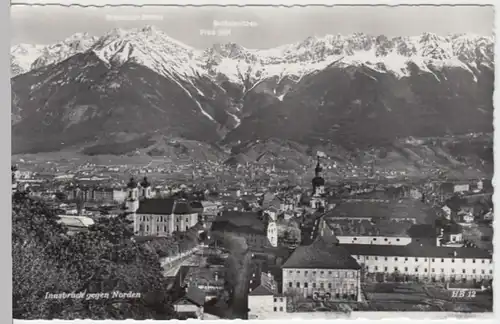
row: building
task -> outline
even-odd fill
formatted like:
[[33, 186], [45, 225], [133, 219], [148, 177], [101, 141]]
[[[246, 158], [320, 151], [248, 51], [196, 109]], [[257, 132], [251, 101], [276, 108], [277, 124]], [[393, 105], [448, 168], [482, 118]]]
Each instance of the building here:
[[277, 224], [276, 219], [269, 217], [269, 220], [267, 228], [267, 238], [269, 242], [272, 247], [277, 247], [278, 245], [278, 228]]
[[297, 247], [282, 267], [283, 281], [283, 294], [301, 296], [305, 298], [324, 298], [328, 300], [348, 300], [361, 301], [361, 267], [358, 263], [343, 246], [329, 243], [321, 238], [319, 238], [310, 245]]
[[187, 318], [191, 318], [202, 319], [204, 312], [205, 296], [204, 292], [196, 287], [192, 286], [192, 287], [187, 288], [186, 293], [178, 300], [174, 304], [174, 308], [177, 313], [183, 317]]
[[323, 169], [320, 162], [320, 158], [318, 155], [317, 160], [317, 164], [315, 168], [315, 176], [312, 180], [312, 184], [313, 190], [310, 201], [310, 207], [316, 209], [322, 209], [326, 208], [325, 180], [322, 176]]
[[394, 245], [388, 246], [350, 244], [344, 246], [363, 268], [366, 273], [381, 274], [396, 274], [405, 278], [414, 277], [436, 281], [474, 280], [491, 279], [493, 274], [493, 269], [492, 256], [487, 251], [476, 248], [461, 248], [436, 246], [437, 247], [423, 246], [416, 244], [412, 244], [405, 246], [398, 246]]
[[248, 319], [263, 319], [268, 318], [269, 314], [284, 313], [287, 311], [286, 304], [286, 296], [278, 295], [277, 284], [273, 277], [270, 273], [261, 273], [260, 285], [250, 291], [248, 297], [248, 309], [249, 307]]
[[224, 235], [224, 233], [233, 234], [245, 238], [246, 242], [250, 249], [255, 250], [261, 250], [271, 245], [268, 239], [267, 227], [263, 220], [263, 217], [256, 212], [229, 211], [225, 211], [212, 222], [211, 231], [220, 235]]
[[224, 289], [224, 284], [225, 282], [224, 277], [226, 269], [222, 266], [217, 266], [182, 266], [179, 272], [179, 282], [182, 287], [195, 287], [203, 291], [205, 300], [209, 300], [219, 295]]
[[169, 236], [176, 232], [185, 232], [198, 223], [200, 214], [191, 208], [189, 201], [181, 199], [165, 198], [166, 199], [157, 198], [152, 199], [144, 199], [138, 203], [138, 200], [134, 200], [130, 203], [138, 204], [137, 211], [133, 214], [134, 222], [134, 234], [142, 236]]
[[88, 227], [95, 224], [94, 223], [94, 222], [91, 218], [83, 216], [65, 215], [58, 215], [59, 219], [58, 222], [63, 225], [68, 229], [68, 234], [72, 235], [79, 232], [84, 232], [88, 231]]

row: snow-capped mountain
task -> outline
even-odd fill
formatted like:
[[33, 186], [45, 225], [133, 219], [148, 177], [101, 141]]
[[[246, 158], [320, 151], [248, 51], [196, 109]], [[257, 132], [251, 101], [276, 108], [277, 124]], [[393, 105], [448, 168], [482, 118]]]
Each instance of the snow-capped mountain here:
[[41, 55], [42, 51], [45, 46], [43, 45], [19, 44], [11, 47], [11, 72], [13, 77], [19, 74], [25, 73], [31, 70], [31, 67], [34, 61]]
[[98, 39], [99, 37], [91, 36], [87, 33], [77, 33], [62, 41], [49, 45], [29, 45], [25, 44], [17, 45], [11, 47], [11, 69], [12, 77], [25, 73], [31, 70], [58, 63], [78, 53], [82, 53], [88, 50]]
[[[35, 70], [13, 78], [13, 134], [25, 143], [52, 133], [55, 147], [62, 133], [66, 134], [66, 144], [75, 144], [82, 140], [89, 141], [89, 131], [93, 128], [92, 141], [101, 137], [102, 132], [123, 133], [174, 132], [176, 136], [184, 136], [190, 139], [212, 141], [224, 138], [228, 141], [251, 140], [263, 135], [287, 138], [291, 135], [307, 138], [314, 129], [314, 136], [337, 136], [343, 124], [348, 120], [358, 120], [361, 107], [367, 123], [387, 128], [386, 138], [425, 133], [425, 119], [434, 115], [436, 124], [430, 127], [433, 134], [466, 131], [483, 128], [490, 115], [493, 63], [493, 38], [469, 35], [440, 36], [428, 33], [418, 36], [392, 38], [362, 34], [311, 37], [299, 42], [264, 50], [252, 50], [233, 43], [215, 45], [205, 50], [197, 50], [172, 38], [154, 27], [127, 30], [115, 29], [99, 38], [84, 34], [77, 34], [59, 43], [44, 47], [37, 59], [26, 65]], [[476, 120], [471, 125], [450, 119], [448, 115], [454, 108]], [[394, 129], [392, 123], [415, 123], [412, 127]], [[12, 61], [19, 61], [21, 50], [12, 48]], [[404, 114], [407, 109], [425, 114]], [[447, 119], [450, 126], [444, 127], [438, 123]]]

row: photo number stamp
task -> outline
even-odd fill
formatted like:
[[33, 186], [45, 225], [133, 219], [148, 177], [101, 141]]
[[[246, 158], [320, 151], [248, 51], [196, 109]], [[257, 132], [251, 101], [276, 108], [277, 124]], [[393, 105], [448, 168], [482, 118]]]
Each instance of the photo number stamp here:
[[459, 290], [453, 290], [451, 293], [451, 297], [454, 298], [460, 299], [461, 298], [466, 298], [471, 299], [476, 297], [476, 292], [475, 290], [461, 289]]

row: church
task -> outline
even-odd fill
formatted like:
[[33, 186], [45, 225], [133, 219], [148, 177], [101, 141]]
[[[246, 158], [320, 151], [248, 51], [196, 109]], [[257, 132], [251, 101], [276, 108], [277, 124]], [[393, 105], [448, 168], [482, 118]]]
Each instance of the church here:
[[320, 162], [320, 158], [318, 155], [317, 160], [317, 164], [315, 168], [315, 176], [312, 180], [312, 186], [313, 190], [312, 195], [310, 201], [310, 207], [317, 210], [325, 210], [326, 206], [325, 180], [322, 176], [323, 169]]
[[196, 209], [192, 207], [190, 202], [184, 199], [164, 198], [152, 198], [151, 185], [146, 177], [139, 183], [132, 177], [127, 185], [127, 197], [125, 203], [127, 210], [133, 218], [134, 226], [134, 234], [138, 236], [169, 236], [176, 232], [183, 232], [187, 231], [198, 223], [199, 219], [199, 213]]

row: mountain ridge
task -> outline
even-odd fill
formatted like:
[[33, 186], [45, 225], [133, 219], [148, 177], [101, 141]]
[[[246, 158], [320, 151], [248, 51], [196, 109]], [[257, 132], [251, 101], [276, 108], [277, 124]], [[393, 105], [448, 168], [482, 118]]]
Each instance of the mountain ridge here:
[[[18, 153], [59, 149], [75, 145], [103, 147], [114, 144], [118, 139], [108, 134], [143, 134], [153, 137], [159, 133], [168, 137], [184, 137], [189, 140], [234, 146], [242, 142], [279, 138], [313, 146], [327, 139], [345, 147], [380, 146], [408, 136], [459, 134], [491, 131], [494, 56], [492, 37], [462, 35], [442, 36], [426, 33], [419, 36], [390, 38], [363, 34], [310, 37], [302, 41], [265, 50], [251, 50], [234, 43], [217, 44], [206, 50], [197, 50], [174, 39], [152, 26], [130, 30], [115, 29], [100, 37], [81, 34], [58, 43], [30, 65], [33, 70], [12, 77], [12, 94], [13, 150]], [[461, 118], [450, 116], [459, 111]], [[434, 121], [426, 126], [426, 119]]]

